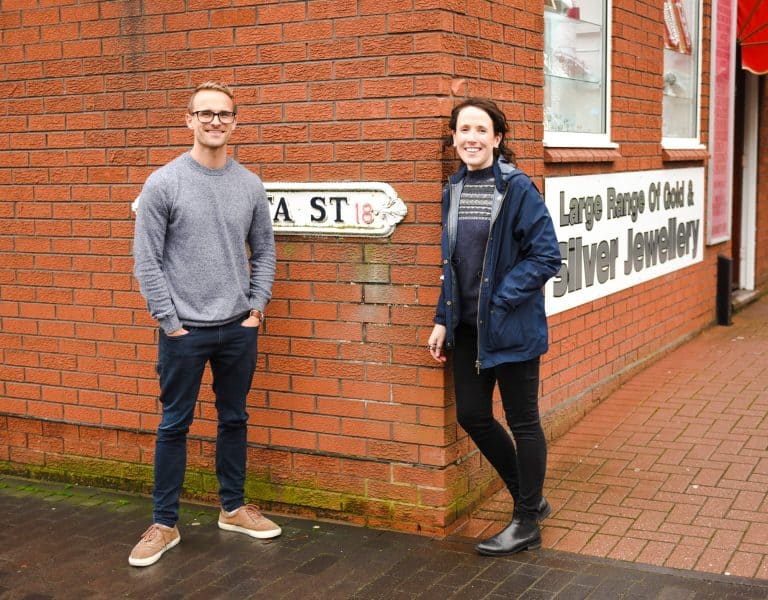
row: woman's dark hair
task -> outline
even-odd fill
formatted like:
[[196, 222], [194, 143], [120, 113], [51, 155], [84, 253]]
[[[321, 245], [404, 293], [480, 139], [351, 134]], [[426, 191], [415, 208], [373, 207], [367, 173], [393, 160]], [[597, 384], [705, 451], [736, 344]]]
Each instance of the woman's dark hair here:
[[[501, 139], [498, 148], [494, 148], [494, 158], [498, 158], [499, 154], [503, 156], [509, 163], [514, 163], [514, 153], [506, 144], [506, 139], [509, 129], [505, 115], [497, 105], [496, 103], [489, 99], [471, 97], [466, 99], [452, 109], [451, 115], [449, 121], [449, 127], [451, 131], [455, 133], [459, 114], [462, 109], [469, 107], [475, 107], [487, 113], [492, 121], [494, 134], [501, 134]], [[452, 144], [452, 139], [448, 138], [447, 145]]]

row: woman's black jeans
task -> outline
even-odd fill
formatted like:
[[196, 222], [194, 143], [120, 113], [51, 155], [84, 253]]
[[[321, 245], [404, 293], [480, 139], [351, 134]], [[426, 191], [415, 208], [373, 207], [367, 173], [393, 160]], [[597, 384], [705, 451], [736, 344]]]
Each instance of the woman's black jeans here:
[[[478, 371], [475, 365], [477, 357], [477, 330], [471, 326], [461, 325], [456, 329], [453, 359], [453, 371], [458, 423], [466, 431], [482, 453], [499, 474], [512, 495], [515, 505], [515, 513], [522, 518], [536, 518], [541, 498], [546, 469], [547, 444], [540, 422], [538, 406], [539, 371], [540, 357], [521, 362], [504, 363], [491, 368]], [[504, 412], [512, 437], [493, 416], [493, 390], [498, 381]]]

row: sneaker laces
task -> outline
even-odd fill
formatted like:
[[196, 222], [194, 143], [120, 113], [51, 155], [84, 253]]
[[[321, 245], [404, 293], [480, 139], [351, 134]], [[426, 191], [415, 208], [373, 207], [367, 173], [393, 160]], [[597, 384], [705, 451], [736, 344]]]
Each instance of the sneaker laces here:
[[248, 516], [253, 520], [257, 520], [263, 517], [262, 513], [260, 511], [256, 505], [250, 504], [245, 504], [242, 508]]
[[264, 516], [259, 509], [259, 507], [254, 504], [243, 504], [238, 512], [242, 511], [245, 512], [245, 517], [253, 523], [255, 523], [260, 520], [264, 518]]
[[160, 528], [160, 524], [153, 524], [141, 535], [140, 541], [148, 542], [155, 538], [157, 535], [161, 535]]

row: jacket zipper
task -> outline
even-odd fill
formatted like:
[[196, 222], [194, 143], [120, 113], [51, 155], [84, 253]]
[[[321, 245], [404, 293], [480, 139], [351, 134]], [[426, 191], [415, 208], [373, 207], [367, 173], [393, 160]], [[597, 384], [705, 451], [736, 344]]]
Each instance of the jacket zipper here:
[[484, 252], [483, 264], [480, 276], [480, 290], [478, 294], [477, 319], [477, 329], [478, 333], [477, 338], [477, 350], [475, 366], [478, 375], [480, 374], [481, 364], [479, 357], [480, 351], [480, 328], [481, 322], [480, 303], [482, 292], [482, 288], [484, 281], [485, 266], [486, 262], [489, 245], [490, 245], [493, 222], [489, 222], [489, 227], [488, 238]]

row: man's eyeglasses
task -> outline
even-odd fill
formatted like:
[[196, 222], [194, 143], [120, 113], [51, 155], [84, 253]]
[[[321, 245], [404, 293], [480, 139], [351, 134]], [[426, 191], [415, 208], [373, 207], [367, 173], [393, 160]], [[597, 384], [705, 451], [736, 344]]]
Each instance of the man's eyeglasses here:
[[191, 114], [197, 117], [200, 122], [206, 124], [213, 122], [214, 118], [218, 117], [220, 124], [230, 124], [234, 122], [236, 114], [235, 112], [225, 111], [219, 112], [217, 113], [209, 110], [193, 111]]

